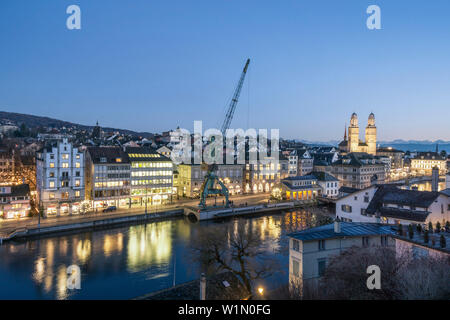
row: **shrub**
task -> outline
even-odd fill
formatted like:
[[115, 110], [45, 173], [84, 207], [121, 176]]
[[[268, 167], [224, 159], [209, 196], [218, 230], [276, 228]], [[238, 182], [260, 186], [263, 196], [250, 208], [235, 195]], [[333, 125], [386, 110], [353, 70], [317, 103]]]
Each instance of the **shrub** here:
[[421, 234], [422, 230], [422, 228], [421, 224], [417, 224], [416, 228], [418, 233]]
[[398, 227], [398, 233], [401, 237], [403, 234], [403, 229], [402, 224], [399, 224]]
[[429, 234], [428, 230], [425, 230], [424, 233], [424, 243], [426, 243], [426, 245], [429, 241]]
[[436, 225], [436, 233], [440, 233], [441, 229], [441, 225], [440, 222], [437, 222]]
[[446, 239], [443, 234], [442, 236], [441, 234], [440, 239], [440, 246], [441, 248], [445, 248], [446, 246]]
[[445, 224], [445, 230], [446, 232], [450, 232], [450, 221], [447, 221]]
[[408, 235], [410, 239], [412, 239], [414, 235], [414, 232], [412, 224], [411, 223], [408, 227]]
[[433, 230], [433, 227], [432, 222], [429, 222], [428, 224], [428, 228], [429, 232], [431, 232], [432, 234]]

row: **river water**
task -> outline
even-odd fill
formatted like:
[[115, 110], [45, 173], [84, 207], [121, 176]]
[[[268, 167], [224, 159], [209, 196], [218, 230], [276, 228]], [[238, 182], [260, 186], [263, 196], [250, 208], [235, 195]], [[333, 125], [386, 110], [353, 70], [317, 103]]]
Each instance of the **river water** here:
[[[256, 230], [261, 238], [266, 255], [275, 257], [280, 262], [281, 270], [271, 277], [258, 283], [270, 288], [288, 281], [288, 266], [287, 233], [322, 223], [319, 215], [307, 210], [297, 210], [290, 212], [281, 212], [270, 215], [226, 220], [219, 222], [208, 222], [192, 223], [184, 219], [177, 219], [130, 226], [125, 226], [104, 230], [86, 231], [77, 233], [45, 237], [23, 241], [8, 242], [0, 247], [0, 299], [129, 299], [198, 278], [201, 272], [191, 258], [190, 246], [193, 240], [202, 229], [214, 225], [231, 230], [241, 223], [245, 225], [247, 231]], [[67, 289], [67, 267], [75, 264], [81, 268], [81, 290], [71, 290]]]

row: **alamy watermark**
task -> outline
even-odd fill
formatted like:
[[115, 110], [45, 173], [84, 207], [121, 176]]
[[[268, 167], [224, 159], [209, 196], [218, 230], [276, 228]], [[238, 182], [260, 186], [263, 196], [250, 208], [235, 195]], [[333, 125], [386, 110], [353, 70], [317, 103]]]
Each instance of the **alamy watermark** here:
[[67, 272], [68, 276], [66, 285], [68, 289], [72, 290], [77, 289], [81, 289], [81, 270], [79, 266], [77, 265], [71, 265], [67, 268]]
[[381, 271], [379, 266], [375, 265], [369, 265], [366, 270], [367, 274], [371, 274], [368, 278], [366, 282], [367, 287], [369, 290], [380, 289], [381, 289]]
[[[173, 148], [171, 155], [171, 159], [176, 164], [200, 164], [205, 163], [209, 165], [214, 164], [270, 164], [279, 162], [279, 129], [270, 129], [270, 138], [268, 135], [268, 129], [258, 129], [250, 128], [246, 130], [240, 129], [227, 129], [224, 137], [221, 131], [215, 128], [206, 129], [203, 133], [203, 126], [202, 121], [194, 121], [194, 131], [192, 135], [190, 130], [179, 128], [171, 133], [171, 141]], [[224, 155], [224, 149], [227, 151]]]

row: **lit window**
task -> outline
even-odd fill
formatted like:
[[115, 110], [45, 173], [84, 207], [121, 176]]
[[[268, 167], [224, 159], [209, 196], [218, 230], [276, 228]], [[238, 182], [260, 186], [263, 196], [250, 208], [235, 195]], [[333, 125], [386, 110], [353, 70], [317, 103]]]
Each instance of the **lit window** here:
[[80, 162], [76, 162], [76, 168], [80, 168], [81, 164], [80, 166]]
[[62, 164], [62, 168], [68, 168], [69, 166], [70, 165], [66, 162], [65, 162], [63, 163]]
[[54, 162], [50, 162], [50, 168], [54, 168], [55, 167], [55, 163]]
[[56, 187], [55, 186], [55, 182], [54, 181], [50, 181], [49, 183], [49, 187], [52, 188]]

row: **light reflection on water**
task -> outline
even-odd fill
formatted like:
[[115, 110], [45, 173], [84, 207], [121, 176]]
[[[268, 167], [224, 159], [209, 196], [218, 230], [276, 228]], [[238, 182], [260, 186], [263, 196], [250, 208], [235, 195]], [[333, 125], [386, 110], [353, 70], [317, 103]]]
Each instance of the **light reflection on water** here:
[[[315, 215], [305, 209], [286, 213], [217, 222], [205, 222], [194, 224], [182, 219], [157, 222], [140, 225], [129, 226], [106, 230], [90, 231], [68, 235], [55, 236], [21, 242], [9, 242], [0, 247], [0, 299], [127, 299], [169, 287], [173, 284], [176, 269], [176, 284], [198, 278], [199, 272], [188, 258], [190, 241], [201, 228], [208, 228], [210, 224], [220, 225], [232, 232], [237, 232], [239, 223], [244, 223], [246, 232], [257, 230], [269, 255], [285, 249], [287, 242], [285, 234], [297, 230], [303, 229], [315, 222]], [[73, 264], [79, 265], [82, 274], [81, 290], [67, 290], [67, 268]], [[287, 265], [287, 254], [281, 254], [280, 259]]]

